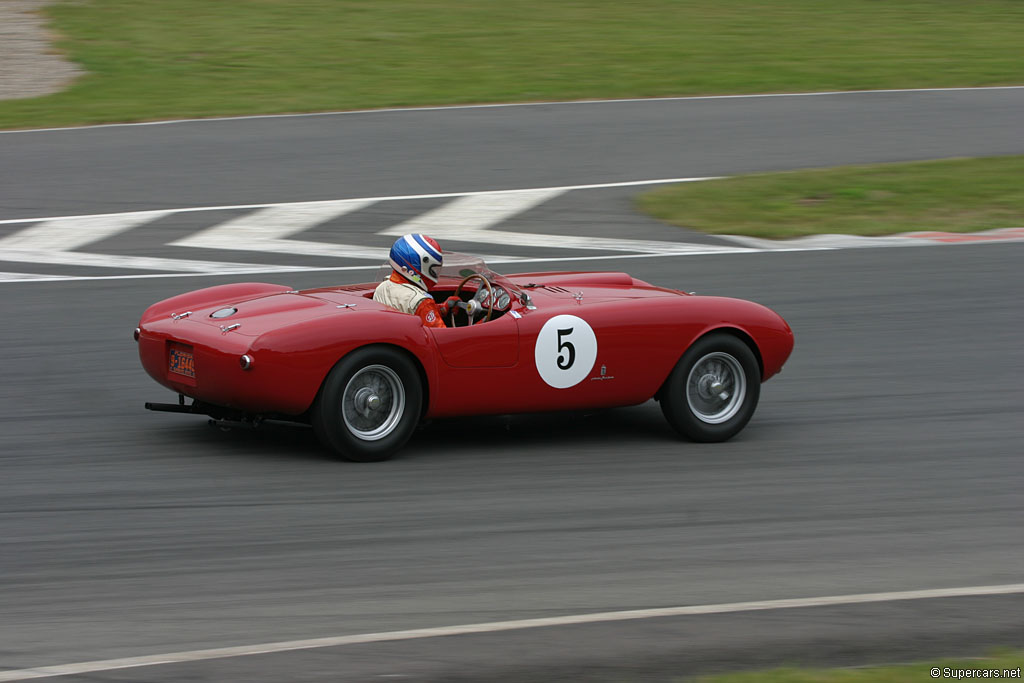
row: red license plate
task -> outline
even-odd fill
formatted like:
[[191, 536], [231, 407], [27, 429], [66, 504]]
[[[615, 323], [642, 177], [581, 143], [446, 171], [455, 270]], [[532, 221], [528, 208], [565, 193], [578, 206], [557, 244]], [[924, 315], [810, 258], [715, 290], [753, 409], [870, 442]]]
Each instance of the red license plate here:
[[194, 358], [192, 351], [180, 348], [171, 348], [169, 351], [169, 372], [192, 378], [195, 378]]

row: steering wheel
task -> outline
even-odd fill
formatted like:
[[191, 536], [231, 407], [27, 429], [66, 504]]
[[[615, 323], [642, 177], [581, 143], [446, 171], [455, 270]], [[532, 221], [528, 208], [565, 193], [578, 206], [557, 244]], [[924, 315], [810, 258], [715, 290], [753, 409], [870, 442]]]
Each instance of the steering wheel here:
[[[480, 279], [487, 288], [488, 294], [486, 301], [490, 301], [491, 305], [486, 307], [486, 314], [484, 319], [484, 323], [490, 320], [493, 312], [494, 296], [493, 287], [486, 277], [479, 273], [471, 273], [462, 280], [455, 289], [454, 296], [459, 297], [465, 284], [469, 281], [475, 278]], [[473, 325], [473, 317], [467, 306], [467, 312], [468, 326]], [[455, 312], [453, 308], [451, 312], [451, 326], [455, 328]]]

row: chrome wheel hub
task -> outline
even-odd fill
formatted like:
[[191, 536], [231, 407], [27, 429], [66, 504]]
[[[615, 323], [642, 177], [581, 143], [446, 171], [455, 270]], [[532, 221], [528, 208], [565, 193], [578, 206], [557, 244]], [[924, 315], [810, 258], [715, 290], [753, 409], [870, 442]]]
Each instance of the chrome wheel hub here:
[[381, 399], [371, 388], [363, 386], [357, 390], [354, 399], [354, 404], [357, 411], [365, 417], [369, 417], [371, 412], [380, 408], [381, 404]]
[[722, 352], [714, 352], [705, 355], [695, 363], [688, 376], [686, 388], [687, 403], [692, 413], [700, 420], [708, 424], [719, 424], [727, 421], [736, 415], [742, 406], [746, 391], [746, 377], [738, 360], [730, 354]]
[[372, 365], [360, 369], [348, 382], [342, 395], [342, 416], [346, 426], [353, 435], [362, 440], [373, 441], [381, 439], [389, 435], [399, 424], [405, 408], [405, 394], [404, 387], [400, 379], [392, 369], [383, 365]]

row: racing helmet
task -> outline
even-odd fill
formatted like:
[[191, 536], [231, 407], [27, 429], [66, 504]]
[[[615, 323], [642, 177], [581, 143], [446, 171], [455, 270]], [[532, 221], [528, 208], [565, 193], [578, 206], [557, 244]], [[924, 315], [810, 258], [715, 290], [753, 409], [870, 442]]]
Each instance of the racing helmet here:
[[407, 234], [395, 241], [389, 253], [389, 262], [393, 269], [408, 280], [426, 291], [437, 284], [443, 260], [442, 250], [435, 239], [421, 234]]

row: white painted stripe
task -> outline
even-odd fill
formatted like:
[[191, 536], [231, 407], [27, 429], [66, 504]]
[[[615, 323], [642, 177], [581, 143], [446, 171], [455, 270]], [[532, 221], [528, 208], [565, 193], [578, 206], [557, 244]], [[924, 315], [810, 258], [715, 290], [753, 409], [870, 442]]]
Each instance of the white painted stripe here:
[[273, 244], [323, 223], [373, 204], [375, 199], [351, 199], [330, 201], [292, 203], [268, 207], [251, 214], [221, 223], [173, 243], [174, 246], [182, 246], [267, 251], [274, 249], [253, 249], [251, 244]]
[[70, 219], [47, 220], [0, 239], [0, 257], [6, 249], [68, 251], [80, 248], [91, 243], [112, 237], [145, 223], [158, 219], [174, 212], [165, 210], [159, 210], [108, 215], [83, 216]]
[[599, 105], [629, 103], [649, 103], [654, 104], [666, 102], [732, 99], [751, 99], [904, 93], [908, 94], [946, 92], [961, 92], [1013, 90], [1024, 89], [1024, 86], [981, 86], [977, 87], [955, 87], [803, 92], [661, 97], [609, 99], [592, 99], [557, 101], [535, 101], [481, 104], [399, 107], [358, 110], [233, 116], [168, 120], [126, 123], [99, 124], [56, 128], [9, 130], [0, 130], [0, 134], [17, 134], [84, 130], [108, 128], [157, 126], [178, 124], [205, 123], [273, 119], [309, 118], [391, 113], [411, 113], [460, 110], [518, 108], [523, 107]]
[[[337, 200], [327, 200], [323, 202], [329, 204], [340, 201], [360, 201], [375, 202], [462, 197], [482, 195], [496, 195], [544, 190], [545, 191], [566, 191], [652, 185], [691, 182], [720, 179], [716, 176], [701, 177], [668, 178], [588, 184], [531, 188], [491, 190], [383, 196]], [[170, 213], [185, 213], [215, 211], [257, 209], [275, 207], [286, 207], [298, 204], [309, 204], [322, 202], [280, 202], [257, 204], [210, 206], [167, 209], [160, 210]], [[129, 216], [138, 213], [148, 214], [153, 211], [59, 216], [0, 220], [0, 225], [28, 223], [43, 221], [75, 220], [82, 218], [91, 218]]]
[[172, 246], [195, 247], [215, 249], [229, 249], [243, 251], [268, 252], [298, 255], [361, 259], [370, 259], [382, 262], [388, 258], [389, 248], [384, 248], [299, 240], [277, 240], [238, 242], [232, 239], [221, 245], [198, 240], [187, 239], [173, 242]]
[[1018, 594], [1024, 593], [1024, 583], [1001, 585], [963, 587], [757, 601], [604, 612], [385, 632], [335, 636], [300, 640], [285, 641], [94, 661], [0, 672], [0, 683], [69, 675], [77, 675], [121, 669], [276, 653], [351, 645], [467, 635], [539, 628], [677, 617], [878, 603], [898, 601]]
[[10, 272], [0, 272], [0, 283], [7, 282], [29, 280], [38, 280], [53, 281], [69, 279], [69, 276], [64, 276], [45, 274]]
[[[423, 233], [442, 241], [446, 239], [463, 239], [455, 236], [474, 233], [488, 228], [567, 192], [567, 188], [541, 188], [507, 192], [467, 195], [380, 232], [384, 235], [400, 236], [411, 233]], [[467, 241], [490, 241], [485, 238]]]

